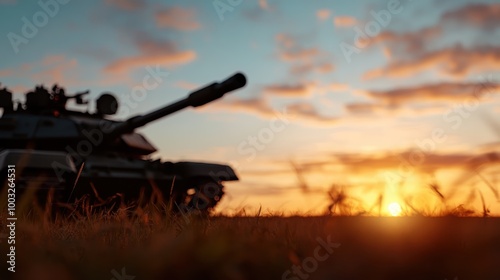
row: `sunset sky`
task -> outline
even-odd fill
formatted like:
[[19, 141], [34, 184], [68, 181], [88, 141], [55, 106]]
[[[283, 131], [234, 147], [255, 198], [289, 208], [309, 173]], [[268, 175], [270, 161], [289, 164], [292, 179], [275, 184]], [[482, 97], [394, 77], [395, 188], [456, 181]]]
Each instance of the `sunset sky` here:
[[[387, 206], [395, 202], [408, 209], [409, 205], [433, 214], [445, 205], [429, 185], [437, 184], [450, 209], [460, 205], [482, 211], [481, 195], [494, 215], [500, 215], [500, 203], [497, 191], [488, 186], [499, 186], [500, 104], [500, 5], [497, 1], [341, 1], [255, 0], [183, 1], [110, 0], [92, 1], [58, 0], [25, 1], [21, 0], [0, 0], [0, 82], [15, 92], [15, 99], [23, 100], [25, 92], [36, 84], [52, 85], [55, 81], [71, 92], [91, 90], [91, 100], [106, 91], [114, 92], [122, 101], [117, 120], [152, 110], [181, 98], [199, 86], [223, 79], [239, 71], [246, 74], [248, 82], [246, 87], [202, 108], [186, 110], [153, 123], [140, 130], [159, 150], [153, 157], [173, 161], [186, 160], [228, 162], [236, 169], [242, 181], [227, 184], [226, 195], [218, 209], [229, 212], [245, 207], [254, 212], [261, 206], [264, 211], [294, 213], [323, 213], [330, 202], [327, 192], [333, 187], [333, 192], [345, 191], [352, 210], [363, 209], [378, 213], [377, 200], [382, 197], [382, 214], [388, 214]], [[123, 102], [152, 70], [158, 73], [158, 86], [148, 92], [144, 100]]]

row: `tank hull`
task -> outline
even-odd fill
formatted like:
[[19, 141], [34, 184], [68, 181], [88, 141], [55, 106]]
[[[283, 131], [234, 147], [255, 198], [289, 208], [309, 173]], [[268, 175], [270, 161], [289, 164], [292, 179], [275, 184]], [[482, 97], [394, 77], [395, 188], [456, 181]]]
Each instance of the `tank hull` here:
[[[222, 164], [193, 162], [165, 162], [106, 155], [89, 155], [81, 165], [76, 165], [70, 154], [58, 151], [8, 149], [0, 152], [0, 168], [2, 175], [2, 202], [6, 202], [7, 176], [7, 170], [9, 166], [15, 166], [15, 179], [16, 195], [20, 197], [27, 193], [34, 194], [38, 203], [43, 205], [49, 201], [53, 204], [73, 204], [85, 197], [92, 197], [92, 202], [98, 204], [104, 201], [112, 201], [116, 198], [127, 205], [138, 205], [150, 202], [152, 198], [164, 203], [173, 202], [178, 205], [172, 210], [200, 210], [207, 211], [214, 207], [223, 195], [223, 189], [222, 182], [239, 180], [237, 176], [231, 167]], [[199, 200], [199, 204], [189, 206], [193, 200]]]

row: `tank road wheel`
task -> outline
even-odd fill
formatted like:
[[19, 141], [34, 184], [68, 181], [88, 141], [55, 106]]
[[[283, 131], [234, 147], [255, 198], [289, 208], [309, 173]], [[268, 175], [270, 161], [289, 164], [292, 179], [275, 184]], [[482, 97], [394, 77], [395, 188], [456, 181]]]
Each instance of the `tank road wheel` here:
[[210, 179], [198, 180], [194, 181], [190, 184], [186, 185], [181, 194], [174, 194], [174, 201], [176, 205], [174, 205], [174, 212], [181, 213], [181, 214], [194, 213], [208, 214], [215, 207], [222, 197], [224, 193], [223, 190], [223, 185], [219, 182], [214, 181]]

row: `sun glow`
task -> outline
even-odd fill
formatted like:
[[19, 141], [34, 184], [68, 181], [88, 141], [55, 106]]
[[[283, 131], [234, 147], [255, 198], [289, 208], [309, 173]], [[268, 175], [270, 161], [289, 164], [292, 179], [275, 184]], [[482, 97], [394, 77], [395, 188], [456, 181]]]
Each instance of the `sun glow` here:
[[388, 210], [391, 216], [400, 216], [402, 211], [402, 209], [399, 203], [395, 202], [393, 202], [388, 205]]

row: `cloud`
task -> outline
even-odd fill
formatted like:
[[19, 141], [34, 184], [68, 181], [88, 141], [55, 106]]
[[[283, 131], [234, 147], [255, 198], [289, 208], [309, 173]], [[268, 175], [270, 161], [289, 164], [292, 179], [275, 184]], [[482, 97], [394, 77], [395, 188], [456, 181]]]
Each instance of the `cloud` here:
[[307, 49], [289, 50], [283, 51], [279, 53], [279, 58], [283, 61], [289, 62], [304, 61], [309, 61], [313, 59], [318, 56], [321, 52], [316, 48], [309, 48]]
[[354, 114], [373, 114], [380, 111], [385, 112], [391, 109], [391, 107], [387, 106], [387, 105], [375, 103], [362, 102], [358, 102], [356, 103], [350, 103], [345, 105], [345, 108], [349, 113]]
[[296, 45], [295, 40], [295, 38], [289, 34], [285, 33], [278, 33], [275, 37], [276, 42], [278, 43], [278, 47], [284, 49], [290, 49]]
[[[50, 55], [44, 57], [40, 60], [32, 63], [25, 63], [18, 67], [14, 68], [0, 69], [0, 77], [20, 77], [29, 80], [34, 84], [28, 86], [30, 87], [36, 84], [47, 84], [45, 85], [56, 83], [63, 85], [73, 85], [78, 84], [77, 74], [78, 66], [78, 61], [72, 58], [68, 58], [64, 55]], [[18, 85], [19, 89], [25, 86], [23, 85]]]
[[291, 68], [291, 73], [294, 75], [306, 75], [304, 74], [315, 72], [315, 73], [326, 74], [332, 72], [335, 68], [333, 64], [328, 62], [324, 62], [326, 63], [320, 63], [316, 64], [310, 63], [306, 63], [297, 65], [293, 65]]
[[0, 72], [0, 77], [2, 77], [13, 76], [14, 72], [14, 70], [12, 69], [1, 69]]
[[271, 119], [276, 118], [278, 112], [282, 112], [280, 114], [284, 115], [292, 121], [297, 122], [302, 122], [321, 126], [338, 124], [339, 120], [338, 118], [324, 116], [319, 113], [311, 104], [303, 102], [292, 103], [285, 107], [284, 111], [275, 109], [271, 107], [267, 99], [263, 98], [252, 98], [248, 99], [235, 99], [225, 100], [221, 102], [218, 102], [208, 107], [199, 110], [212, 111], [228, 111], [238, 113], [246, 113], [258, 116], [264, 119]]
[[349, 89], [349, 86], [346, 84], [335, 83], [327, 84], [323, 84], [318, 82], [312, 81], [305, 81], [305, 82], [290, 84], [273, 84], [263, 87], [263, 94], [270, 95], [280, 97], [305, 97], [309, 96], [313, 94], [323, 94], [329, 92], [334, 92], [345, 91]]
[[[272, 97], [291, 98], [304, 98], [316, 93], [321, 94], [327, 92], [340, 91], [348, 89], [347, 85], [333, 83], [324, 85], [312, 80], [301, 77], [310, 73], [318, 73], [323, 74], [331, 72], [335, 69], [334, 64], [328, 61], [330, 55], [314, 47], [306, 47], [304, 42], [310, 42], [310, 40], [298, 39], [298, 36], [293, 35], [286, 33], [279, 33], [275, 35], [278, 51], [278, 59], [290, 65], [290, 72], [296, 82], [290, 83], [277, 83], [265, 85], [261, 88], [261, 95], [256, 98], [239, 100], [237, 99], [219, 103], [217, 109], [226, 109], [239, 112], [240, 111], [255, 114], [267, 118], [274, 115], [275, 109], [268, 103], [268, 98]], [[294, 114], [297, 120], [315, 124], [325, 125], [331, 125], [338, 122], [337, 118], [329, 117], [321, 115], [311, 104], [300, 102], [289, 105], [285, 108]]]
[[203, 110], [213, 111], [214, 110], [225, 110], [238, 113], [244, 112], [259, 116], [266, 119], [272, 118], [276, 116], [276, 112], [273, 108], [269, 106], [265, 99], [259, 98], [252, 98], [248, 99], [235, 99], [225, 100], [221, 102], [217, 102]]
[[123, 57], [115, 60], [108, 64], [104, 69], [105, 72], [110, 73], [124, 73], [139, 68], [149, 66], [154, 66], [156, 65], [166, 67], [171, 67], [188, 63], [196, 59], [196, 52], [191, 50], [183, 51], [178, 50], [177, 46], [171, 41], [158, 40], [153, 38], [146, 34], [142, 33], [137, 35], [134, 40], [134, 44], [140, 53], [138, 54], [127, 57]]
[[461, 45], [457, 45], [449, 48], [426, 53], [410, 60], [397, 61], [390, 64], [383, 68], [371, 70], [364, 74], [363, 78], [366, 80], [383, 77], [390, 77], [394, 78], [409, 77], [428, 70], [436, 70], [443, 74], [458, 78], [463, 78], [470, 74], [476, 74], [485, 71], [494, 71], [500, 69], [500, 47], [485, 46], [472, 49], [466, 49]]
[[[446, 154], [434, 153], [423, 151], [416, 147], [415, 149], [402, 152], [392, 152], [375, 155], [351, 154], [337, 154], [333, 155], [337, 161], [353, 172], [371, 172], [375, 171], [400, 169], [404, 171], [408, 171], [408, 167], [415, 171], [424, 172], [433, 172], [440, 169], [459, 168], [468, 168], [472, 166], [478, 166], [491, 162], [489, 154], [482, 154], [478, 155], [465, 153], [450, 153]], [[407, 175], [406, 172], [400, 175]], [[397, 173], [393, 175], [397, 176]]]
[[[477, 153], [467, 152], [450, 152], [446, 153], [430, 152], [416, 146], [413, 148], [401, 151], [395, 150], [384, 151], [375, 153], [339, 152], [325, 154], [323, 151], [320, 156], [313, 157], [308, 160], [303, 160], [295, 163], [299, 170], [308, 171], [316, 171], [327, 172], [327, 170], [341, 170], [342, 174], [366, 175], [375, 173], [380, 174], [389, 175], [391, 179], [403, 179], [403, 176], [417, 175], [421, 176], [424, 173], [434, 173], [435, 171], [447, 169], [467, 169], [472, 170], [484, 165], [495, 164], [500, 158], [500, 154], [496, 152], [481, 152]], [[259, 171], [255, 171], [249, 174], [265, 176], [266, 175], [273, 175], [286, 174], [288, 170], [285, 167], [290, 164], [289, 161], [277, 161], [284, 167]], [[375, 177], [370, 177], [378, 181], [379, 179]], [[381, 173], [384, 171], [388, 173]]]
[[453, 10], [442, 13], [435, 25], [408, 32], [383, 31], [378, 35], [366, 41], [368, 46], [379, 44], [383, 45], [386, 56], [396, 60], [382, 69], [375, 69], [365, 74], [364, 79], [378, 78], [383, 76], [394, 77], [407, 77], [428, 70], [438, 70], [444, 74], [458, 78], [462, 78], [466, 75], [473, 72], [488, 71], [494, 71], [500, 69], [500, 48], [492, 46], [479, 46], [466, 48], [459, 44], [437, 51], [435, 47], [441, 41], [446, 42], [444, 34], [461, 32], [465, 28], [475, 28], [475, 33], [487, 36], [500, 26], [500, 3], [489, 4], [483, 3], [477, 3], [463, 6]]
[[404, 33], [387, 30], [372, 38], [367, 42], [371, 45], [378, 43], [384, 43], [389, 45], [392, 50], [401, 51], [401, 55], [415, 54], [419, 54], [423, 52], [436, 40], [442, 38], [445, 30], [451, 32], [460, 32], [463, 27], [473, 27], [483, 31], [491, 32], [494, 29], [500, 27], [500, 3], [489, 4], [481, 3], [464, 6], [454, 10], [445, 12], [440, 17], [436, 25], [409, 32]]
[[500, 94], [500, 83], [485, 80], [484, 82], [465, 82], [457, 83], [449, 82], [430, 84], [426, 84], [410, 87], [404, 87], [385, 90], [377, 90], [357, 91], [362, 95], [368, 97], [372, 101], [367, 101], [353, 102], [344, 104], [344, 108], [347, 113], [353, 115], [396, 115], [417, 116], [442, 114], [450, 110], [450, 106], [459, 106], [463, 105], [474, 106], [473, 104], [484, 103], [493, 99], [495, 94]]
[[160, 66], [168, 67], [185, 64], [192, 61], [196, 58], [196, 53], [192, 51], [183, 51], [174, 53], [151, 55], [141, 55], [130, 57], [122, 58], [115, 61], [111, 63], [106, 66], [105, 71], [111, 73], [119, 73], [128, 71], [132, 69], [155, 65], [162, 65]]
[[432, 27], [425, 28], [415, 31], [403, 33], [400, 33], [388, 30], [381, 32], [377, 36], [373, 37], [367, 41], [368, 45], [366, 46], [372, 46], [379, 43], [385, 45], [389, 46], [391, 52], [397, 51], [401, 55], [415, 54], [419, 54], [424, 52], [428, 47], [429, 43], [433, 40], [438, 39], [442, 34], [442, 28], [438, 26]]
[[178, 7], [170, 7], [158, 11], [155, 15], [155, 19], [158, 27], [165, 28], [170, 28], [175, 30], [186, 31], [191, 31], [195, 30], [200, 29], [201, 25], [196, 18], [196, 14], [195, 10], [186, 8]]
[[286, 85], [288, 84], [277, 84], [273, 85], [270, 85], [265, 87], [263, 91], [266, 94], [277, 96], [286, 97], [302, 97], [311, 95], [313, 89], [312, 85], [304, 84]]
[[316, 14], [317, 18], [321, 21], [325, 21], [326, 20], [330, 17], [331, 13], [330, 10], [326, 9], [321, 9], [316, 12]]
[[355, 102], [353, 103], [349, 103], [344, 105], [345, 110], [352, 115], [362, 115], [366, 116], [381, 115], [390, 115], [388, 116], [401, 115], [420, 116], [427, 115], [434, 115], [442, 113], [450, 108], [446, 106], [441, 104], [432, 104], [428, 103], [424, 104], [407, 104], [385, 103]]
[[167, 40], [162, 40], [154, 38], [150, 35], [146, 33], [137, 33], [134, 37], [134, 44], [142, 53], [151, 54], [172, 53], [177, 51], [177, 47], [175, 42]]
[[259, 1], [258, 3], [260, 8], [264, 10], [270, 10], [270, 7], [267, 1], [268, 0], [257, 0]]
[[[418, 103], [442, 101], [455, 103], [462, 101], [478, 100], [488, 94], [499, 93], [500, 89], [500, 84], [491, 82], [481, 83], [443, 83], [423, 85], [405, 88], [400, 88], [382, 91], [369, 91], [364, 93], [369, 97], [387, 105], [396, 106], [401, 106], [402, 104], [415, 102]], [[363, 109], [363, 105], [358, 105], [358, 108], [350, 106], [352, 110]], [[365, 105], [365, 109], [369, 109], [369, 105]]]
[[307, 62], [311, 62], [315, 60], [322, 59], [328, 56], [328, 54], [316, 47], [305, 46], [305, 42], [310, 42], [312, 39], [302, 36], [294, 36], [290, 34], [284, 33], [279, 33], [275, 36], [275, 40], [277, 44], [277, 57], [282, 61], [291, 63], [300, 62], [300, 63]]
[[355, 18], [351, 16], [335, 16], [333, 21], [335, 26], [338, 27], [349, 27], [355, 25], [357, 22], [356, 18]]
[[312, 104], [303, 102], [297, 102], [299, 103], [294, 103], [287, 106], [286, 109], [287, 114], [291, 115], [294, 119], [298, 119], [314, 125], [320, 125], [322, 126], [327, 125], [327, 126], [336, 124], [339, 122], [339, 118], [335, 117], [328, 117], [320, 114]]
[[135, 11], [143, 8], [147, 5], [145, 0], [106, 0], [105, 3], [123, 10], [130, 11]]
[[[41, 67], [45, 66], [47, 63], [47, 57], [46, 57], [42, 59], [42, 60], [31, 63], [26, 63], [22, 64], [18, 67], [0, 69], [0, 78], [7, 77], [26, 75], [27, 73], [31, 72], [35, 69], [33, 68]], [[55, 55], [51, 55], [50, 57], [49, 55], [49, 60], [54, 59], [51, 57], [56, 57]]]
[[443, 14], [442, 21], [460, 25], [467, 25], [482, 29], [488, 31], [492, 31], [500, 26], [500, 3], [493, 3], [489, 4], [483, 3], [475, 3], [463, 7], [453, 11], [449, 11]]
[[[276, 15], [277, 8], [279, 4], [275, 0], [271, 5], [268, 0], [259, 0], [251, 2], [258, 5], [251, 5], [247, 7], [242, 8], [242, 15], [247, 19], [252, 21], [261, 23], [265, 21], [271, 24], [275, 23]], [[237, 2], [236, 0], [232, 2]], [[234, 4], [237, 5], [239, 4]]]
[[280, 33], [275, 36], [278, 50], [277, 55], [279, 60], [290, 64], [290, 73], [296, 78], [302, 77], [312, 73], [326, 74], [334, 71], [335, 67], [332, 62], [329, 54], [315, 47], [306, 47], [298, 43], [309, 40], [300, 40], [290, 34]]
[[42, 61], [42, 65], [45, 69], [33, 75], [33, 79], [42, 82], [58, 82], [67, 81], [69, 84], [68, 78], [68, 74], [75, 70], [78, 65], [77, 59], [68, 59], [63, 55], [54, 55], [45, 57]]

